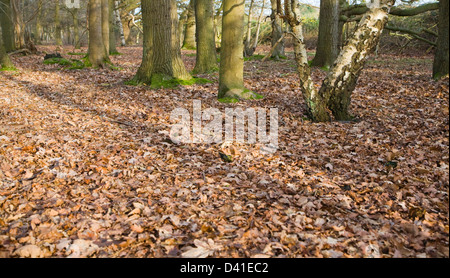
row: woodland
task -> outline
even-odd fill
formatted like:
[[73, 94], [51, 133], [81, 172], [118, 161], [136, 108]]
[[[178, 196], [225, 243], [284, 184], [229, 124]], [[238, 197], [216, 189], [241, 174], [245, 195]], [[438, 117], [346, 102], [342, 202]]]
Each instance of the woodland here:
[[[140, 0], [0, 0], [0, 258], [437, 258], [449, 258], [449, 0]], [[274, 152], [264, 153], [264, 143], [227, 140], [208, 142], [177, 142], [170, 131], [176, 123], [173, 111], [187, 111], [194, 122], [187, 127], [195, 133], [196, 104], [205, 111], [221, 111], [219, 123], [226, 122], [226, 109], [268, 111], [257, 122], [267, 122], [267, 128], [258, 129], [258, 136], [276, 128], [277, 143]], [[247, 113], [245, 129], [249, 139], [251, 115]], [[209, 119], [203, 112], [199, 123], [206, 125]], [[277, 111], [277, 118], [268, 115], [270, 110]]]

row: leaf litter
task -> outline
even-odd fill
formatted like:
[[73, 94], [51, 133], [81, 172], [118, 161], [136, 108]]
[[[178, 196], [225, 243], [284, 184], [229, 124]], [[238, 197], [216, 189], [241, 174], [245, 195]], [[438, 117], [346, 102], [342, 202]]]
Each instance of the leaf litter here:
[[[263, 100], [226, 104], [217, 101], [217, 73], [202, 76], [216, 83], [157, 90], [125, 85], [140, 64], [141, 48], [120, 48], [124, 55], [112, 57], [113, 63], [122, 69], [117, 71], [98, 69], [66, 70], [54, 65], [44, 65], [40, 56], [14, 56], [13, 60], [21, 71], [0, 74], [0, 257], [371, 257], [448, 257], [449, 95], [448, 78], [438, 82], [430, 80], [432, 57], [418, 57], [403, 63], [392, 62], [399, 56], [381, 55], [367, 64], [353, 95], [351, 111], [358, 119], [353, 122], [312, 123], [306, 119], [293, 61], [246, 61], [245, 79], [247, 88], [265, 96]], [[261, 155], [258, 145], [236, 144], [174, 144], [169, 137], [171, 111], [179, 106], [192, 111], [192, 100], [201, 100], [204, 108], [251, 107], [278, 108], [280, 116], [279, 149], [274, 155]], [[313, 78], [318, 85], [326, 73], [315, 68]], [[194, 67], [195, 57], [183, 55], [189, 71]], [[51, 46], [41, 48], [51, 52]]]

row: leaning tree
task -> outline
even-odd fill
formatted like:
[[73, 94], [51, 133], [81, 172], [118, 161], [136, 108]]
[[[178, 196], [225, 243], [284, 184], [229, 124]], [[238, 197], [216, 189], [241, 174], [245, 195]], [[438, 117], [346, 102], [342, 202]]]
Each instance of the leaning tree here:
[[367, 57], [371, 54], [378, 43], [383, 30], [388, 20], [388, 15], [389, 11], [394, 4], [396, 0], [380, 0], [379, 5], [371, 7], [364, 15], [359, 22], [356, 30], [343, 48], [322, 84], [321, 89], [316, 89], [311, 77], [311, 70], [308, 64], [306, 49], [303, 39], [301, 17], [299, 8], [299, 4], [297, 0], [284, 0], [284, 17], [291, 27], [294, 40], [294, 48], [301, 89], [310, 118], [315, 121], [329, 121], [333, 118], [339, 121], [352, 119], [348, 111], [351, 100], [351, 96], [364, 65]]

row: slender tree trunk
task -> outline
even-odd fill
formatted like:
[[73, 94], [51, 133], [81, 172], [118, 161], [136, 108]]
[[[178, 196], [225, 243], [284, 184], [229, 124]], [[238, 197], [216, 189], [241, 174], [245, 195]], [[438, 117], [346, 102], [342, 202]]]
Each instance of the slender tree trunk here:
[[253, 8], [254, 0], [251, 0], [250, 2], [248, 15], [247, 18], [247, 26], [246, 37], [244, 45], [244, 56], [247, 57], [252, 56], [254, 51], [252, 51], [251, 46], [251, 34], [252, 26], [251, 28], [252, 23], [251, 21]]
[[110, 19], [109, 4], [109, 0], [101, 0], [101, 21], [102, 35], [103, 43], [105, 48], [105, 52], [106, 52], [108, 56], [110, 52]]
[[433, 78], [438, 79], [449, 74], [449, 0], [440, 0], [439, 14], [438, 33], [437, 47], [434, 60], [433, 69]]
[[43, 5], [42, 0], [40, 0], [38, 5], [39, 5], [37, 13], [36, 22], [34, 30], [35, 36], [34, 34], [36, 44], [40, 44], [42, 40], [43, 27], [42, 26], [42, 15]]
[[124, 30], [121, 18], [119, 7], [119, 1], [114, 1], [114, 8], [115, 6], [114, 14], [116, 19], [116, 23], [118, 24], [120, 38], [121, 44], [122, 47], [126, 45], [125, 35], [124, 34]]
[[114, 11], [115, 7], [114, 0], [109, 0], [109, 6], [110, 10], [109, 14], [110, 26], [109, 43], [110, 51], [109, 49], [109, 54], [113, 54], [118, 53], [116, 46], [116, 26], [115, 13]]
[[197, 52], [196, 65], [193, 72], [200, 73], [205, 73], [215, 71], [218, 69], [217, 64], [217, 60], [215, 44], [214, 23], [214, 4], [213, 0], [195, 0], [195, 11], [196, 25], [197, 47]]
[[80, 49], [81, 47], [80, 40], [79, 23], [78, 15], [79, 13], [79, 9], [75, 9], [77, 8], [73, 9], [73, 16], [74, 34], [74, 45], [75, 49]]
[[283, 21], [277, 11], [277, 0], [269, 0], [271, 1], [272, 11], [271, 17], [272, 25], [272, 38], [271, 42], [273, 47], [277, 44], [278, 45], [273, 50], [272, 57], [279, 60], [280, 56], [285, 56], [285, 42], [283, 38], [278, 44], [276, 43], [279, 41], [281, 37], [282, 39], [283, 33], [282, 27]]
[[184, 38], [184, 28], [187, 21], [187, 17], [188, 9], [187, 7], [181, 14], [179, 19], [178, 26], [178, 30], [180, 46], [182, 47], [183, 46]]
[[55, 26], [55, 41], [56, 45], [61, 46], [63, 45], [62, 38], [62, 32], [60, 18], [60, 2], [59, 0], [55, 0], [55, 14], [54, 18]]
[[317, 49], [316, 54], [312, 62], [312, 66], [325, 67], [330, 68], [333, 64], [338, 55], [339, 51], [339, 0], [321, 0], [320, 3], [319, 30], [319, 35]]
[[13, 17], [14, 30], [15, 48], [17, 49], [21, 49], [25, 48], [25, 34], [23, 18], [21, 9], [20, 8], [20, 1], [18, 0], [11, 0], [12, 15]]
[[109, 63], [109, 57], [107, 56], [103, 38], [102, 35], [102, 0], [89, 0], [89, 8], [88, 6], [89, 14], [89, 41], [88, 58], [93, 67], [103, 67], [107, 61]]
[[243, 45], [244, 27], [245, 2], [241, 0], [223, 0], [222, 38], [219, 86], [219, 99], [227, 97], [232, 98], [249, 98], [253, 96], [253, 94], [244, 88], [243, 76], [244, 62], [243, 56], [244, 44]]
[[2, 41], [0, 39], [0, 69], [5, 70], [14, 69], [14, 66], [5, 50], [4, 46]]
[[0, 25], [2, 28], [2, 37], [4, 44], [4, 48], [6, 52], [10, 52], [15, 50], [14, 30], [13, 25], [11, 6], [11, 4], [10, 0], [0, 0]]
[[195, 34], [196, 29], [195, 24], [195, 11], [194, 6], [195, 0], [190, 0], [187, 17], [185, 32], [184, 40], [183, 45], [183, 49], [196, 49]]
[[261, 24], [263, 20], [264, 15], [265, 3], [266, 0], [263, 0], [260, 14], [257, 25], [257, 28], [254, 42], [252, 47], [253, 51], [255, 51], [258, 45], [259, 39], [260, 34]]
[[175, 0], [142, 0], [142, 15], [144, 36], [143, 55], [142, 63], [134, 79], [137, 83], [145, 83], [154, 86], [160, 86], [159, 83], [165, 80], [176, 79], [187, 80], [191, 78], [185, 67], [181, 58], [181, 52], [178, 38], [178, 18]]

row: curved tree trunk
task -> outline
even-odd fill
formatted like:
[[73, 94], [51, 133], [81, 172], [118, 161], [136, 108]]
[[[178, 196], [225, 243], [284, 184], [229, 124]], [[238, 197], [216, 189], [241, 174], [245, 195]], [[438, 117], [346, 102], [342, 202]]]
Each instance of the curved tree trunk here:
[[339, 52], [339, 37], [340, 33], [338, 27], [339, 29], [339, 0], [321, 0], [320, 3], [319, 30], [319, 34], [316, 54], [312, 62], [312, 66], [324, 67], [328, 68], [332, 66]]
[[368, 55], [372, 53], [380, 38], [382, 32], [388, 20], [389, 9], [393, 6], [396, 0], [380, 0], [380, 7], [370, 9], [361, 19], [356, 30], [342, 50], [324, 81], [319, 91], [316, 90], [312, 81], [309, 68], [306, 61], [306, 53], [301, 32], [301, 23], [298, 9], [295, 8], [298, 4], [297, 0], [286, 1], [285, 11], [290, 24], [296, 37], [295, 42], [295, 51], [302, 92], [307, 106], [307, 110], [313, 121], [329, 121], [331, 117], [328, 112], [329, 109], [336, 120], [349, 120], [351, 117], [348, 111], [351, 99], [351, 95], [355, 87]]
[[2, 37], [4, 44], [4, 48], [6, 52], [10, 52], [15, 50], [14, 31], [12, 17], [11, 5], [11, 1], [9, 0], [0, 0], [0, 25], [2, 28]]
[[185, 67], [181, 58], [181, 52], [178, 38], [178, 18], [175, 0], [148, 0], [142, 2], [142, 10], [144, 38], [144, 46], [142, 63], [134, 79], [137, 83], [145, 83], [149, 85], [157, 85], [156, 82], [173, 79], [178, 79], [187, 80], [191, 78]]
[[437, 49], [435, 55], [433, 67], [433, 78], [438, 79], [444, 76], [449, 74], [449, 0], [440, 0], [439, 17], [438, 29], [439, 28], [438, 34]]
[[217, 69], [217, 60], [215, 44], [214, 21], [214, 4], [213, 0], [196, 0], [195, 3], [196, 32], [197, 40], [197, 53], [196, 64], [193, 72], [200, 73], [204, 73], [218, 70]]

